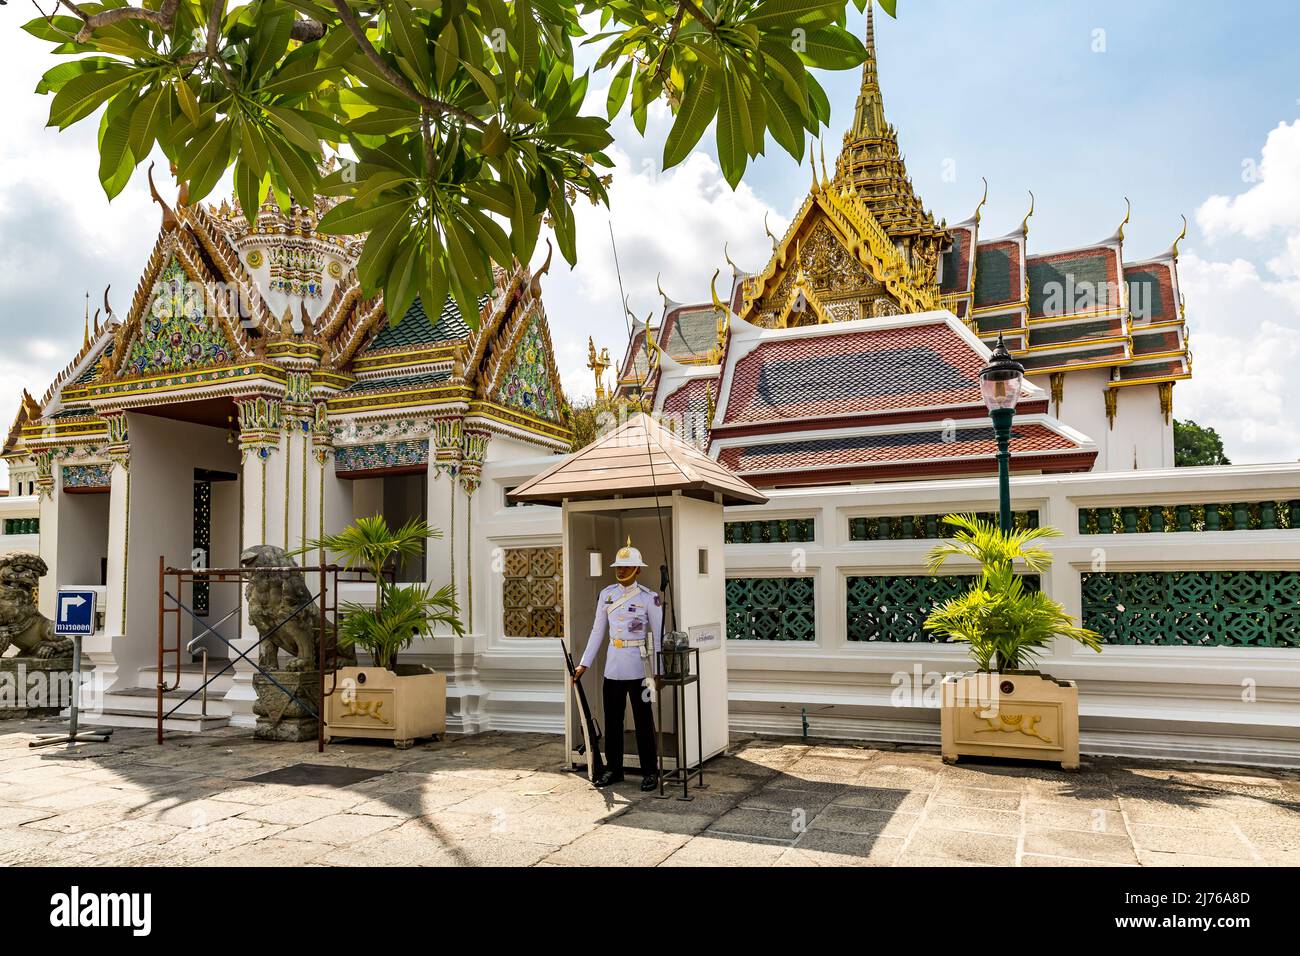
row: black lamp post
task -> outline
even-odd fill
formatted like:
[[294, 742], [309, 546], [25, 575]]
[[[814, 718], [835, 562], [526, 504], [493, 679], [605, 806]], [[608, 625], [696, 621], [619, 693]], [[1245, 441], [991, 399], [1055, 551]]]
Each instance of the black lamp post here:
[[1012, 531], [1012, 517], [1009, 480], [1010, 451], [1009, 446], [1012, 424], [1024, 377], [1024, 367], [1012, 358], [1003, 341], [1003, 337], [1000, 333], [989, 362], [980, 374], [981, 395], [990, 412], [998, 449], [999, 499], [1000, 528], [1004, 533]]

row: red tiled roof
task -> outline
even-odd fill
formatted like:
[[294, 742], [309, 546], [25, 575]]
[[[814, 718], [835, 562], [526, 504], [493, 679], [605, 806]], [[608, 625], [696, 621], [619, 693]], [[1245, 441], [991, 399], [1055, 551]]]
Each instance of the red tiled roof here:
[[[966, 458], [972, 463], [992, 461], [997, 451], [992, 426], [961, 427], [955, 434], [937, 426], [905, 432], [871, 433], [829, 438], [802, 437], [775, 442], [722, 448], [719, 455], [720, 462], [740, 474], [764, 472], [799, 472], [813, 469], [868, 468], [919, 462], [915, 473], [921, 478], [927, 471], [926, 462]], [[1081, 468], [1089, 467], [1096, 451], [1082, 449], [1069, 438], [1038, 422], [1014, 424], [1011, 445], [1013, 460], [1030, 456], [1077, 456]]]
[[985, 363], [968, 342], [944, 322], [844, 333], [828, 333], [764, 341], [735, 363], [723, 424], [750, 423], [853, 414], [860, 415], [903, 409], [981, 403], [977, 378]]

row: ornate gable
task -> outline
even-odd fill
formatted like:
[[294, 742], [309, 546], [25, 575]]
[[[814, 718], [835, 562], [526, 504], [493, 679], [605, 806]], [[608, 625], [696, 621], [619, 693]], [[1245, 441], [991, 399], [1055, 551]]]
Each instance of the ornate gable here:
[[552, 422], [562, 421], [561, 393], [544, 316], [539, 306], [521, 323], [510, 351], [510, 359], [490, 387], [489, 398], [497, 403]]
[[229, 363], [235, 351], [217, 318], [208, 316], [202, 288], [192, 281], [177, 258], [173, 256], [158, 277], [155, 286], [156, 291], [121, 362], [120, 372], [136, 375], [185, 370]]

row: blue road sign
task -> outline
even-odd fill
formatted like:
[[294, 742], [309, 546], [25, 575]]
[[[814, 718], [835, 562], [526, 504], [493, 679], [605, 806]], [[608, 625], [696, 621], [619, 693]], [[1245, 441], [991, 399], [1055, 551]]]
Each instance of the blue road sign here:
[[70, 589], [58, 591], [56, 604], [55, 633], [62, 635], [92, 635], [95, 629], [96, 591]]

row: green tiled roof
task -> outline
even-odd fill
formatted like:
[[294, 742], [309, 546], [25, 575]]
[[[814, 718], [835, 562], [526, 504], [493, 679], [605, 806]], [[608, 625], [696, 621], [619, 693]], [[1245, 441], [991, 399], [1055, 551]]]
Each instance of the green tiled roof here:
[[1015, 300], [1020, 297], [1012, 291], [1011, 258], [1004, 249], [977, 249], [974, 299], [976, 307]]
[[432, 386], [446, 381], [449, 377], [449, 371], [438, 371], [425, 373], [359, 380], [351, 384], [342, 394], [347, 395], [370, 392], [408, 390], [424, 386]]
[[1111, 303], [1112, 291], [1109, 284], [1108, 252], [1099, 250], [1056, 261], [1030, 261], [1028, 269], [1029, 291], [1031, 314], [1038, 316], [1048, 314], [1046, 310], [1050, 305], [1053, 314], [1071, 314], [1077, 311], [1101, 310], [1118, 306], [1118, 302]]
[[111, 339], [97, 360], [89, 366], [72, 382], [70, 387], [78, 387], [84, 385], [90, 384], [100, 365], [105, 359], [113, 354], [113, 342]]
[[1129, 286], [1129, 303], [1142, 303], [1150, 320], [1159, 320], [1167, 317], [1167, 305], [1164, 299], [1159, 278], [1154, 272], [1142, 270], [1125, 270], [1125, 277]]
[[1022, 323], [1020, 312], [1008, 312], [989, 315], [981, 315], [976, 318], [978, 330], [981, 335], [1014, 329], [1019, 329]]
[[[387, 323], [366, 347], [365, 352], [407, 347], [430, 346], [463, 338], [469, 334], [470, 328], [463, 318], [454, 300], [448, 295], [436, 320], [431, 321], [420, 298], [416, 298], [398, 324]], [[480, 309], [490, 298], [485, 295], [479, 299]]]
[[1031, 332], [1031, 341], [1034, 346], [1054, 345], [1097, 338], [1116, 336], [1122, 333], [1122, 322], [1117, 318], [1091, 322], [1075, 323], [1067, 325], [1055, 325], [1048, 327], [1035, 327]]
[[948, 251], [942, 255], [943, 262], [942, 267], [943, 280], [939, 290], [944, 293], [951, 293], [959, 290], [957, 285], [958, 273], [962, 258], [962, 248], [966, 237], [963, 231], [953, 230], [952, 235], [952, 243]]
[[675, 359], [688, 359], [702, 357], [716, 344], [718, 313], [710, 307], [705, 309], [684, 311], [680, 312], [673, 321], [668, 340], [664, 345], [665, 351]]

